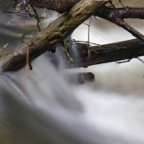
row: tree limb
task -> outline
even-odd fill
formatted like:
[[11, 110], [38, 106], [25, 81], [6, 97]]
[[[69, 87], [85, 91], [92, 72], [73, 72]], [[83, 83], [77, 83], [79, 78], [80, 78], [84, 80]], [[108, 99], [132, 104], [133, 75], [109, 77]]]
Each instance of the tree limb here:
[[[138, 18], [139, 15], [139, 18], [143, 18], [144, 10], [140, 8], [133, 8], [125, 7], [120, 9], [112, 8], [108, 8], [105, 6], [102, 7], [101, 6], [95, 14], [96, 15], [109, 21], [116, 24], [117, 25], [121, 27], [131, 33], [132, 35], [141, 40], [144, 41], [144, 36], [143, 34], [139, 32], [124, 21], [123, 18], [127, 18], [130, 17], [131, 19], [133, 15], [133, 18]], [[29, 3], [37, 7], [41, 8], [45, 8], [55, 10], [58, 12], [62, 13], [69, 10], [70, 6], [71, 7], [79, 1], [80, 0], [64, 0], [60, 1], [50, 0], [52, 1], [46, 0], [42, 0], [44, 1], [38, 0], [29, 0]]]
[[63, 13], [71, 9], [74, 5], [80, 1], [81, 0], [29, 0], [29, 4], [30, 4], [36, 7], [41, 8], [45, 8], [50, 10], [54, 10], [60, 13]]
[[[100, 9], [99, 8], [95, 14], [96, 15], [109, 21], [116, 24], [117, 25], [121, 27], [131, 33], [132, 35], [141, 40], [144, 42], [144, 35], [139, 32], [124, 21], [123, 18], [125, 18], [127, 15], [127, 19], [129, 14], [125, 15], [125, 13], [124, 12], [128, 13], [127, 12], [126, 8], [125, 11], [124, 8], [122, 13], [122, 9], [112, 9], [108, 8], [105, 6], [102, 7]], [[133, 13], [133, 16], [136, 16], [137, 14], [134, 15]], [[135, 11], [133, 10], [133, 12], [137, 12]], [[118, 12], [121, 11], [121, 13]], [[142, 17], [141, 14], [140, 17]]]
[[[105, 0], [83, 0], [78, 3], [71, 9], [66, 13], [64, 14], [59, 18], [53, 22], [46, 28], [31, 39], [31, 43], [29, 46], [29, 55], [30, 61], [31, 61], [43, 53], [47, 50], [54, 50], [57, 44], [59, 43], [69, 34], [83, 22], [89, 17], [101, 6], [107, 1]], [[24, 43], [12, 51], [7, 55], [4, 56], [0, 58], [0, 70], [1, 72], [8, 71], [12, 71], [17, 70], [24, 66], [26, 62], [27, 43]]]
[[118, 61], [128, 59], [137, 58], [144, 55], [144, 42], [141, 41], [137, 39], [132, 39], [134, 40], [131, 40], [115, 43], [98, 46], [92, 46], [90, 49], [91, 55], [88, 60], [88, 50], [87, 50], [89, 46], [86, 44], [76, 43], [76, 48], [79, 54], [79, 57], [75, 58], [74, 59], [75, 63], [72, 65], [75, 67], [87, 67], [91, 65], [99, 64], [104, 63]]
[[[124, 60], [129, 61], [134, 58], [137, 58], [144, 55], [144, 42], [141, 41], [137, 39], [131, 39], [133, 40], [129, 40], [115, 43], [100, 45], [102, 46], [93, 46], [89, 47], [89, 45], [78, 41], [73, 41], [75, 48], [78, 53], [78, 56], [73, 55], [73, 51], [71, 54], [72, 58], [74, 59], [74, 63], [72, 63], [72, 66], [76, 68], [79, 67], [87, 67], [93, 65], [105, 63], [112, 62], [121, 61]], [[59, 65], [59, 61], [57, 59], [53, 54], [49, 53], [48, 52], [48, 57], [51, 62], [55, 65], [57, 66]], [[91, 55], [88, 59], [88, 48], [89, 48]], [[69, 68], [69, 63], [67, 63], [66, 67]], [[62, 56], [66, 56], [62, 53], [61, 54]], [[122, 62], [118, 62], [120, 63]]]
[[[90, 51], [91, 55], [88, 60], [88, 55], [87, 50], [89, 46], [85, 44], [76, 43], [76, 47], [80, 53], [80, 57], [73, 60], [75, 61], [74, 66], [77, 67], [86, 67], [90, 65], [98, 64], [103, 63], [115, 61], [119, 60], [136, 58], [140, 56], [144, 55], [144, 49], [143, 51], [144, 43], [138, 40], [131, 40], [129, 41], [128, 41], [117, 43], [112, 44], [104, 45], [100, 47], [91, 47]], [[73, 25], [74, 20], [71, 20], [71, 16], [69, 16], [68, 12], [56, 21], [51, 24], [50, 26], [40, 33], [33, 38], [30, 46], [30, 60], [32, 60], [47, 50], [54, 50], [57, 44], [63, 39], [73, 30], [81, 23], [76, 22], [79, 21], [81, 17], [81, 13], [76, 14], [74, 15], [75, 19], [76, 25], [75, 24]], [[142, 8], [131, 8], [127, 7], [115, 9], [113, 8], [109, 8], [105, 6], [101, 6], [96, 12], [95, 15], [108, 20], [119, 25], [124, 27], [132, 33], [133, 32], [136, 37], [140, 37], [141, 35], [141, 34], [136, 31], [135, 31], [128, 26], [123, 20], [123, 18], [144, 18], [143, 13], [144, 13], [144, 9]], [[19, 69], [23, 66], [25, 65], [26, 58], [25, 54], [26, 56], [27, 43], [25, 43], [7, 55], [1, 58], [0, 59], [1, 71], [10, 71]], [[138, 38], [143, 40], [143, 34], [142, 38]], [[76, 64], [78, 61], [79, 65]], [[62, 2], [66, 1], [68, 0], [65, 0]], [[63, 11], [64, 9], [60, 10]], [[86, 16], [86, 13], [82, 13], [85, 14]], [[78, 0], [73, 0], [76, 1]]]
[[109, 8], [105, 6], [106, 7], [100, 7], [99, 10], [101, 10], [96, 12], [99, 13], [100, 11], [104, 13], [107, 12], [105, 13], [110, 13], [108, 14], [115, 12], [113, 13], [118, 13], [120, 17], [124, 19], [125, 18], [134, 18], [132, 19], [136, 18], [140, 19], [144, 19], [144, 8], [142, 7], [138, 8], [134, 7], [130, 7], [126, 6], [128, 7], [119, 8], [113, 9], [115, 8]]

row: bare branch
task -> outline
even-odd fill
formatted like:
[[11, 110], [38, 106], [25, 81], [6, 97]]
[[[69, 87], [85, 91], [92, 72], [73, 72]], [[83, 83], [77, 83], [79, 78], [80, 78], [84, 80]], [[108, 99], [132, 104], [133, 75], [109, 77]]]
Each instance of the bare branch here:
[[[131, 40], [115, 43], [98, 46], [92, 46], [90, 50], [91, 54], [90, 58], [88, 60], [88, 53], [87, 48], [88, 50], [88, 44], [84, 44], [78, 43], [76, 41], [76, 48], [79, 53], [79, 58], [74, 58], [75, 63], [74, 64], [75, 67], [87, 67], [91, 65], [100, 64], [102, 63], [113, 62], [128, 59], [137, 58], [144, 55], [144, 42], [141, 41], [136, 39], [132, 39], [134, 40]], [[79, 63], [79, 65], [76, 64]]]
[[96, 15], [109, 21], [116, 24], [129, 32], [134, 36], [139, 39], [143, 41], [144, 41], [144, 35], [139, 32], [135, 29], [126, 23], [123, 19], [123, 17], [118, 13], [120, 12], [116, 10], [118, 9], [114, 10], [116, 9], [112, 9], [115, 11], [113, 11], [109, 8], [108, 8], [105, 6], [103, 6], [100, 10], [99, 8], [95, 14]]
[[[102, 5], [107, 1], [103, 0], [99, 1], [93, 0], [83, 0], [85, 1], [81, 1], [78, 3], [70, 10], [59, 18], [53, 22], [46, 28], [31, 39], [31, 43], [29, 46], [29, 60], [31, 61], [43, 53], [47, 50], [54, 50], [57, 44], [59, 43], [69, 34], [83, 22], [89, 17]], [[26, 63], [27, 41], [26, 43], [24, 43], [12, 51], [7, 55], [0, 58], [0, 60], [1, 72], [8, 71], [17, 70], [24, 66]]]

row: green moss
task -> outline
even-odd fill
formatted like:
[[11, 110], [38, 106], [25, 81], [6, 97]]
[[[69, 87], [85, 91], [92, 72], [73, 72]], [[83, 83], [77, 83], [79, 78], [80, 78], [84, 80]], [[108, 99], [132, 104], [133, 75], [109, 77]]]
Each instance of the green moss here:
[[45, 19], [43, 20], [39, 23], [40, 25], [45, 23]]

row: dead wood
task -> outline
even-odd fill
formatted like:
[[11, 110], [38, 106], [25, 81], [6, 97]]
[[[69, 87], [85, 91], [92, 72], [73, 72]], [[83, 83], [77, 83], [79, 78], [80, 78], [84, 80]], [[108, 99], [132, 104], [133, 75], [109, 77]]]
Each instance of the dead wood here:
[[76, 48], [79, 53], [80, 56], [78, 58], [74, 58], [75, 63], [73, 64], [75, 68], [76, 67], [89, 67], [87, 66], [98, 64], [110, 62], [114, 62], [127, 59], [137, 58], [144, 55], [144, 42], [141, 41], [137, 39], [132, 39], [134, 40], [130, 40], [116, 43], [109, 44], [98, 46], [92, 46], [90, 49], [91, 55], [88, 60], [88, 45], [86, 44], [76, 43]]
[[29, 4], [30, 4], [36, 7], [41, 8], [45, 8], [50, 10], [54, 10], [60, 13], [63, 13], [71, 9], [74, 5], [80, 1], [81, 0], [29, 0]]
[[[31, 0], [30, 3], [35, 6], [44, 8], [53, 9], [61, 13], [67, 11], [74, 5], [75, 5], [71, 10], [63, 15], [58, 19], [52, 23], [44, 30], [40, 33], [33, 37], [30, 45], [29, 46], [30, 50], [29, 53], [30, 61], [31, 61], [43, 53], [47, 50], [53, 51], [58, 43], [59, 43], [71, 32], [80, 24], [89, 17], [92, 13], [96, 16], [106, 19], [122, 27], [131, 33], [136, 37], [141, 40], [132, 40], [113, 44], [103, 45], [100, 47], [91, 47], [90, 50], [91, 55], [88, 60], [88, 53], [89, 45], [86, 44], [76, 43], [76, 47], [79, 52], [80, 56], [79, 58], [74, 58], [75, 63], [73, 65], [76, 67], [86, 67], [91, 65], [109, 62], [135, 58], [144, 55], [144, 49], [143, 51], [144, 43], [141, 41], [144, 41], [144, 36], [140, 33], [134, 29], [123, 20], [125, 18], [139, 18], [143, 19], [144, 8], [131, 8], [127, 7], [119, 8], [109, 8], [104, 5], [102, 7], [101, 5], [106, 3], [106, 1], [98, 1], [98, 7], [96, 7], [97, 11], [95, 13], [87, 11], [83, 4], [83, 0], [79, 7], [74, 4], [80, 0], [71, 0], [67, 1], [67, 0], [60, 1], [36, 0]], [[11, 52], [7, 55], [0, 58], [1, 72], [6, 71], [10, 71], [17, 70], [24, 66], [26, 62], [27, 43], [24, 43]], [[56, 5], [50, 5], [51, 2]], [[88, 1], [87, 5], [92, 1]]]
[[[124, 21], [124, 18], [126, 18], [126, 15], [125, 15], [123, 11], [122, 13], [121, 9], [117, 9], [119, 10], [113, 8], [113, 9], [108, 8], [105, 6], [101, 7], [100, 9], [98, 9], [94, 15], [96, 15], [109, 21], [116, 24], [117, 25], [128, 31], [130, 33], [135, 37], [143, 41], [144, 43], [144, 35], [135, 29]], [[125, 10], [123, 9], [127, 14], [127, 10], [125, 7]], [[135, 12], [137, 13], [137, 11], [134, 11], [134, 8], [133, 10], [133, 14]], [[134, 14], [132, 15], [135, 16], [138, 14]], [[142, 17], [140, 13], [139, 11], [140, 17]], [[120, 14], [119, 11], [121, 11], [121, 12]], [[132, 16], [131, 17], [132, 19]]]
[[[140, 9], [134, 8], [124, 7], [120, 9], [116, 9], [112, 3], [112, 1], [108, 1], [110, 2], [114, 8], [108, 8], [104, 5], [103, 7], [99, 8], [98, 12], [95, 13], [95, 15], [105, 19], [113, 23], [114, 23], [119, 26], [131, 33], [132, 35], [141, 40], [144, 41], [144, 36], [143, 34], [139, 32], [131, 26], [124, 21], [123, 18], [132, 18], [133, 15], [133, 19], [134, 18], [138, 17], [138, 13], [139, 14], [139, 18], [143, 18], [144, 9]], [[45, 8], [54, 10], [60, 13], [63, 13], [67, 11], [78, 2], [80, 1], [78, 0], [46, 0], [40, 1], [42, 0], [29, 0], [29, 2], [30, 4], [40, 8]]]
[[[48, 50], [54, 50], [57, 44], [59, 43], [69, 34], [83, 22], [89, 17], [101, 6], [107, 1], [105, 0], [98, 1], [92, 0], [83, 0], [85, 1], [81, 1], [78, 3], [71, 9], [66, 13], [64, 14], [59, 18], [53, 22], [46, 28], [42, 31], [36, 35], [31, 39], [31, 43], [29, 46], [29, 57], [30, 61], [31, 61], [43, 53]], [[8, 71], [12, 71], [17, 70], [24, 66], [26, 63], [26, 58], [27, 46], [28, 48], [27, 43], [24, 43], [12, 51], [8, 54], [0, 58], [0, 64], [1, 68], [0, 70], [1, 72]]]
[[[74, 41], [73, 43], [74, 43], [76, 50], [77, 51], [79, 55], [77, 56], [73, 55], [72, 58], [74, 59], [74, 63], [70, 64], [72, 65], [66, 64], [68, 69], [70, 65], [71, 66], [76, 68], [81, 67], [87, 67], [93, 65], [105, 63], [111, 62], [115, 62], [124, 60], [128, 60], [129, 61], [134, 58], [137, 58], [144, 55], [144, 42], [141, 41], [137, 39], [132, 39], [134, 40], [129, 40], [115, 43], [107, 44], [99, 46], [91, 46], [89, 50], [90, 50], [91, 55], [88, 59], [88, 51], [89, 45], [87, 44], [83, 44], [79, 42]], [[60, 64], [52, 54], [48, 54], [49, 59], [54, 65], [58, 66]]]

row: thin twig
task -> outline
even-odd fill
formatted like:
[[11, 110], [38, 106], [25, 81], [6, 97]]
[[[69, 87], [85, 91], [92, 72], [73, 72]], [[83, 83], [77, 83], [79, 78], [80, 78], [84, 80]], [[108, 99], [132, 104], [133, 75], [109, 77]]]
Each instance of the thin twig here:
[[120, 64], [130, 62], [131, 60], [132, 59], [128, 59], [128, 60], [116, 62], [116, 63]]
[[136, 58], [144, 64], [144, 61], [138, 57]]
[[32, 70], [32, 66], [29, 59], [29, 46], [33, 37], [33, 35], [27, 43], [27, 47], [26, 60], [26, 64], [25, 73], [25, 77], [21, 88], [23, 91], [24, 85], [28, 77], [28, 67], [31, 71]]
[[35, 18], [37, 21], [37, 26], [39, 30], [40, 32], [41, 30], [41, 29], [39, 25], [40, 19], [40, 17], [38, 15], [36, 10], [33, 6], [32, 4], [31, 6], [35, 14]]
[[7, 47], [9, 43], [6, 43], [1, 49], [0, 47], [0, 52]]
[[124, 7], [126, 6], [120, 1], [122, 0], [119, 0], [120, 4]]

